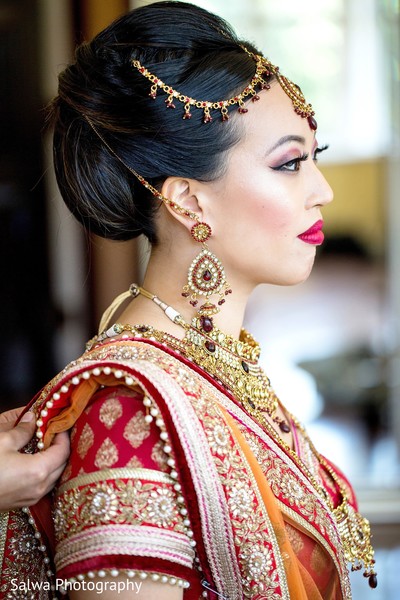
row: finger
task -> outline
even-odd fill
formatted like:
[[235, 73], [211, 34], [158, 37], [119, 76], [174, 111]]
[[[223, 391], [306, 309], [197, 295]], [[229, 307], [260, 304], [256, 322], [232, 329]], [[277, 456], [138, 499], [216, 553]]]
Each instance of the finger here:
[[18, 450], [24, 447], [31, 439], [34, 433], [35, 429], [35, 418], [33, 413], [27, 412], [22, 418], [18, 425], [6, 432], [5, 435], [7, 435], [9, 439], [10, 445], [13, 449]]
[[52, 444], [48, 449], [35, 455], [34, 458], [38, 461], [40, 460], [49, 477], [55, 478], [54, 482], [62, 472], [64, 468], [68, 458], [70, 450], [70, 442], [68, 432], [63, 432], [56, 435]]
[[14, 422], [25, 408], [26, 407], [23, 406], [16, 408], [0, 413], [0, 423], [7, 422], [5, 423]]
[[14, 409], [13, 409], [0, 413], [0, 431], [8, 431], [14, 426], [16, 421], [21, 413], [26, 407], [19, 407]]
[[64, 457], [65, 462], [68, 459], [70, 451], [70, 439], [69, 435], [67, 431], [56, 434], [52, 444], [48, 450], [52, 450], [54, 452], [58, 451], [60, 458]]

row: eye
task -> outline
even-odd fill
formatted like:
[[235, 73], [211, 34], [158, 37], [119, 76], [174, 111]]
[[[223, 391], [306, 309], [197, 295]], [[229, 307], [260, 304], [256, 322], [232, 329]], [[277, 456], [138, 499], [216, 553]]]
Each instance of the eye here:
[[314, 162], [318, 162], [318, 155], [323, 152], [329, 148], [329, 145], [327, 144], [324, 145], [316, 148], [314, 152], [313, 158]]
[[303, 155], [297, 158], [291, 160], [276, 167], [272, 167], [272, 169], [276, 171], [287, 172], [295, 172], [299, 171], [300, 167], [300, 163], [307, 160], [309, 156], [308, 154], [303, 154]]

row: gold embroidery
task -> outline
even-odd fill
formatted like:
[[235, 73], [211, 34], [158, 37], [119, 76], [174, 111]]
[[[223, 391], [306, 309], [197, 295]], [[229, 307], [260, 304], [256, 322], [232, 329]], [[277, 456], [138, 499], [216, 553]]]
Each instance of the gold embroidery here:
[[139, 448], [143, 442], [150, 434], [150, 424], [145, 421], [145, 416], [144, 412], [140, 410], [132, 417], [126, 425], [124, 430], [123, 437], [130, 443], [133, 448]]
[[34, 528], [29, 524], [27, 515], [21, 511], [10, 511], [9, 516], [9, 538], [6, 544], [6, 551], [7, 557], [4, 562], [1, 577], [0, 596], [12, 600], [19, 600], [26, 597], [21, 595], [21, 589], [13, 590], [10, 584], [15, 583], [29, 582], [34, 592], [29, 596], [29, 600], [47, 600], [49, 595], [50, 583], [47, 573], [48, 567], [45, 562], [45, 556], [40, 547], [40, 541], [36, 538]]
[[256, 447], [258, 459], [276, 497], [285, 499], [289, 507], [296, 507], [296, 513], [302, 516], [309, 523], [318, 525], [322, 532], [330, 531], [331, 527], [331, 523], [322, 507], [308, 491], [302, 482], [291, 474], [290, 467], [279, 457], [272, 451], [264, 445], [257, 435], [250, 431], [244, 426], [240, 427], [246, 439], [251, 445], [252, 449]]
[[117, 462], [119, 454], [117, 448], [110, 438], [106, 438], [101, 445], [98, 451], [97, 451], [94, 463], [97, 468], [102, 469], [110, 467]]
[[126, 467], [129, 468], [143, 468], [143, 464], [139, 458], [135, 456], [134, 456], [127, 462]]
[[337, 494], [337, 488], [330, 474], [323, 469], [320, 472], [320, 477], [323, 482], [325, 488], [330, 490], [333, 494]]
[[[297, 508], [293, 510], [288, 504], [284, 504], [281, 500], [277, 500], [283, 513], [287, 514], [293, 521], [312, 533], [332, 559], [341, 576], [341, 584], [344, 598], [351, 599], [351, 590], [343, 552], [338, 533], [324, 508], [307, 489], [304, 483], [297, 479], [304, 488], [304, 496], [298, 486], [292, 486], [289, 482], [290, 467], [278, 456], [274, 452], [264, 445], [258, 435], [243, 425], [241, 429], [252, 449], [257, 448], [256, 452], [258, 460], [261, 465], [275, 495], [279, 499], [282, 482], [284, 480], [286, 500]], [[336, 540], [337, 558], [326, 540], [326, 539]]]
[[232, 514], [235, 518], [246, 519], [250, 518], [251, 514], [255, 508], [254, 498], [249, 484], [244, 481], [240, 481], [228, 490], [228, 503]]
[[109, 480], [126, 479], [143, 479], [157, 483], [174, 484], [174, 481], [168, 474], [162, 473], [156, 470], [144, 468], [130, 468], [124, 467], [92, 472], [87, 474], [79, 475], [61, 486], [57, 490], [57, 495], [60, 495], [67, 491], [83, 486], [95, 483], [102, 482]]
[[[247, 599], [259, 597], [272, 598], [278, 597], [277, 588], [281, 588], [282, 597], [289, 598], [283, 565], [279, 561], [278, 554], [279, 550], [263, 503], [255, 491], [257, 487], [254, 481], [250, 484], [252, 476], [244, 459], [233, 440], [213, 396], [209, 395], [206, 387], [199, 378], [193, 377], [191, 382], [192, 402], [199, 418], [202, 422], [219, 476], [226, 490], [234, 537], [241, 573], [243, 598]], [[168, 369], [182, 386], [186, 379], [173, 363]], [[277, 558], [277, 563], [274, 563], [274, 554]], [[196, 380], [197, 387], [193, 387]]]
[[100, 409], [99, 414], [99, 420], [104, 424], [107, 429], [111, 429], [119, 418], [123, 415], [123, 408], [121, 403], [116, 397], [111, 397], [104, 401]]
[[295, 554], [299, 554], [304, 547], [304, 543], [301, 534], [290, 524], [285, 522], [285, 527], [290, 543], [294, 550]]
[[327, 570], [329, 566], [329, 558], [325, 551], [317, 544], [314, 544], [314, 548], [311, 555], [311, 568], [319, 575]]
[[[6, 540], [7, 536], [7, 528], [9, 517], [9, 512], [0, 512], [0, 575], [2, 567], [5, 551]], [[1, 588], [1, 576], [0, 579], [0, 591], [2, 591]]]
[[205, 419], [204, 424], [210, 447], [216, 455], [222, 456], [226, 455], [229, 450], [230, 434], [228, 428], [224, 425], [220, 423], [211, 423], [210, 419]]
[[84, 459], [88, 451], [94, 442], [94, 437], [93, 430], [87, 422], [83, 428], [83, 429], [77, 445], [77, 452], [82, 461]]
[[166, 454], [163, 449], [163, 445], [164, 445], [162, 441], [158, 441], [153, 447], [151, 454], [151, 458], [157, 465], [162, 471], [168, 471], [169, 468], [167, 464], [167, 460], [168, 458]]
[[174, 495], [170, 489], [166, 488], [158, 488], [151, 492], [148, 501], [144, 518], [149, 521], [155, 523], [158, 527], [162, 527], [166, 528], [172, 525], [176, 510]]
[[175, 492], [172, 484], [165, 484], [153, 482], [146, 482], [139, 479], [116, 479], [85, 484], [78, 488], [67, 486], [64, 492], [57, 497], [54, 509], [54, 520], [57, 542], [92, 527], [110, 523], [140, 525], [149, 525], [159, 528], [168, 528], [179, 533], [184, 533], [185, 529], [182, 517], [177, 506]]

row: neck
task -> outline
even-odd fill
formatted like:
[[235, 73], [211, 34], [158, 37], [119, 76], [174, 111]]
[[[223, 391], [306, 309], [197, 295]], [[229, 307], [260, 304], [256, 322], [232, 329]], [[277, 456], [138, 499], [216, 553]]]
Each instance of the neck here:
[[[187, 298], [182, 297], [181, 293], [186, 281], [187, 268], [192, 259], [188, 260], [186, 266], [171, 268], [171, 264], [176, 264], [171, 260], [165, 262], [165, 255], [153, 253], [150, 259], [142, 287], [179, 312], [185, 321], [189, 322], [197, 313], [196, 308], [192, 307]], [[136, 323], [146, 323], [180, 338], [183, 337], [183, 331], [181, 327], [171, 322], [156, 304], [147, 298], [139, 295], [118, 318], [119, 322], [132, 324]], [[213, 316], [214, 324], [225, 333], [238, 339], [242, 326], [246, 304], [251, 290], [246, 291], [237, 281], [233, 282], [231, 276], [230, 281], [233, 292], [222, 306], [220, 312]]]

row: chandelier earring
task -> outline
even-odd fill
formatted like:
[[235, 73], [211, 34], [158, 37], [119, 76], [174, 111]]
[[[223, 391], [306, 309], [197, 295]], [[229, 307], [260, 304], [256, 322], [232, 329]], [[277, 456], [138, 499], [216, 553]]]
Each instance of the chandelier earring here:
[[[225, 270], [220, 260], [209, 249], [206, 243], [212, 234], [211, 227], [206, 223], [200, 221], [196, 216], [197, 219], [191, 230], [191, 234], [194, 240], [202, 244], [202, 249], [192, 262], [188, 270], [187, 283], [183, 288], [182, 296], [186, 298], [190, 298], [189, 302], [193, 307], [197, 307], [200, 301], [200, 297], [204, 296], [206, 301], [199, 306], [197, 314], [201, 317], [207, 317], [216, 314], [220, 311], [220, 307], [225, 303], [226, 297], [233, 292], [226, 280]], [[217, 300], [213, 303], [207, 299], [213, 295], [217, 295]]]

